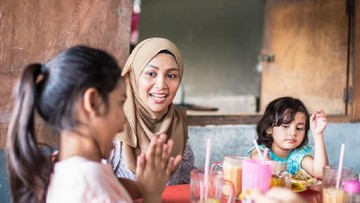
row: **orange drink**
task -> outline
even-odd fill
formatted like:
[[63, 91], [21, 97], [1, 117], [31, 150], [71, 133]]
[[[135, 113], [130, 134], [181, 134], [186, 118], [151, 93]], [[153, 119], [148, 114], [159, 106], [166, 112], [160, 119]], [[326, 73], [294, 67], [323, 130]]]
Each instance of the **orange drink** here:
[[333, 203], [344, 202], [345, 200], [345, 193], [343, 189], [342, 188], [342, 182], [353, 178], [352, 169], [347, 167], [342, 167], [341, 173], [338, 181], [338, 166], [325, 166], [323, 169], [323, 177], [322, 181], [323, 195], [323, 203]]
[[[242, 184], [242, 170], [241, 166], [229, 166], [225, 168], [223, 168], [224, 175], [224, 179], [232, 182], [235, 190], [235, 195], [238, 196], [241, 192]], [[223, 193], [226, 196], [228, 196], [229, 190], [227, 186], [227, 184], [224, 188]]]
[[[248, 159], [250, 158], [246, 157], [235, 155], [226, 155], [222, 164], [222, 167], [224, 175], [224, 179], [229, 181], [233, 184], [235, 193], [234, 195], [238, 198], [242, 188], [242, 162], [244, 159]], [[223, 193], [227, 198], [229, 194], [229, 186], [225, 185], [223, 191]]]
[[341, 203], [345, 201], [345, 193], [342, 189], [330, 188], [324, 188], [323, 191], [323, 203]]

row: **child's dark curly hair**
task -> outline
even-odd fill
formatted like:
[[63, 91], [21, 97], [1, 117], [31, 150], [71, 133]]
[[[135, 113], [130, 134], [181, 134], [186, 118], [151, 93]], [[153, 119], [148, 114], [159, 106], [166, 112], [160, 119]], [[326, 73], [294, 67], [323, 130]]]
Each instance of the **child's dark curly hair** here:
[[264, 115], [258, 123], [256, 129], [258, 137], [256, 142], [259, 144], [264, 144], [267, 148], [271, 149], [272, 144], [273, 140], [272, 136], [266, 132], [270, 128], [284, 124], [289, 124], [294, 120], [296, 113], [300, 112], [305, 114], [306, 118], [305, 127], [305, 134], [304, 138], [302, 142], [298, 147], [298, 148], [303, 146], [307, 144], [309, 140], [308, 136], [310, 115], [307, 109], [303, 103], [298, 99], [290, 97], [281, 97], [276, 99], [269, 103], [265, 110]]

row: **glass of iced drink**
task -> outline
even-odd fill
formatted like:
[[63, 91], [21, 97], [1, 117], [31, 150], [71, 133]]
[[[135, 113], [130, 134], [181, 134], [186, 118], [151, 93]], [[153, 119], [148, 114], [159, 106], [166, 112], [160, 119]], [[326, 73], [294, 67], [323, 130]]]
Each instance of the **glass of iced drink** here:
[[224, 185], [228, 185], [228, 189], [229, 197], [227, 202], [230, 203], [234, 202], [235, 198], [234, 197], [234, 187], [230, 181], [224, 180], [224, 176], [222, 171], [210, 170], [209, 171], [206, 179], [205, 175], [205, 171], [202, 169], [194, 169], [191, 171], [190, 182], [190, 193], [191, 203], [199, 203], [197, 202], [206, 203], [221, 203], [223, 190]]
[[[248, 159], [250, 158], [238, 155], [225, 155], [224, 158], [223, 162], [217, 162], [213, 164], [211, 168], [221, 170], [223, 171], [225, 180], [229, 180], [233, 184], [235, 192], [235, 196], [238, 201], [239, 199], [239, 194], [241, 193], [242, 185], [242, 162], [244, 159]], [[229, 194], [229, 190], [228, 185], [225, 185], [223, 191], [224, 196], [228, 199]]]
[[280, 187], [291, 188], [291, 178], [290, 174], [286, 171], [287, 162], [272, 161], [272, 175], [270, 183], [270, 188], [273, 187]]
[[323, 169], [322, 191], [323, 197], [322, 195], [323, 203], [340, 203], [345, 201], [345, 193], [343, 189], [342, 188], [342, 182], [353, 178], [352, 169], [347, 167], [343, 167], [342, 170], [339, 181], [339, 186], [337, 189], [337, 179], [338, 167], [336, 166], [325, 166]]

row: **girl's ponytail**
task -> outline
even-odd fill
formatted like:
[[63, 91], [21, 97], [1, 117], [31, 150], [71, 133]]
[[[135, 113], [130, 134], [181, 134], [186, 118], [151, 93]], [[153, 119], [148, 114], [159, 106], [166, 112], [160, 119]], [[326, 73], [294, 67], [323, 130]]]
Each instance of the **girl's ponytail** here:
[[45, 202], [47, 187], [49, 183], [51, 168], [50, 160], [45, 156], [37, 144], [35, 133], [35, 107], [40, 94], [41, 88], [37, 87], [37, 81], [42, 71], [41, 72], [42, 64], [33, 64], [26, 67], [20, 79], [17, 83], [13, 93], [15, 107], [14, 107], [12, 117], [8, 129], [6, 149], [7, 153], [7, 165], [13, 200], [14, 203], [21, 202]]

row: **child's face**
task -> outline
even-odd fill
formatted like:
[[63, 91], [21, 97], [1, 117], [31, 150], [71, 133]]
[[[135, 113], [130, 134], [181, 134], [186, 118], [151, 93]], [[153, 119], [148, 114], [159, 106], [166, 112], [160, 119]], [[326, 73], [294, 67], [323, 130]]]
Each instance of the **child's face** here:
[[173, 55], [164, 53], [159, 53], [148, 63], [142, 72], [139, 78], [138, 90], [141, 101], [145, 103], [152, 111], [156, 112], [160, 112], [165, 110], [172, 102], [176, 94], [178, 88], [180, 84], [180, 79], [178, 65]]
[[294, 121], [288, 124], [281, 124], [280, 126], [276, 126], [269, 129], [271, 134], [273, 138], [272, 150], [275, 151], [281, 150], [284, 151], [289, 151], [298, 147], [302, 142], [305, 136], [306, 115], [305, 114], [301, 112], [297, 112], [295, 115]]
[[103, 156], [106, 158], [110, 156], [110, 153], [113, 147], [112, 141], [115, 135], [120, 132], [124, 131], [125, 119], [126, 119], [124, 114], [123, 105], [126, 99], [126, 92], [125, 83], [121, 79], [116, 88], [109, 94], [108, 101], [108, 106], [107, 113], [102, 115], [101, 119], [98, 120], [98, 144], [101, 150]]

